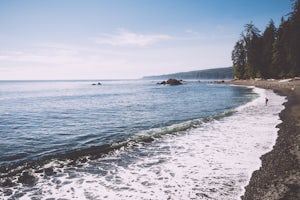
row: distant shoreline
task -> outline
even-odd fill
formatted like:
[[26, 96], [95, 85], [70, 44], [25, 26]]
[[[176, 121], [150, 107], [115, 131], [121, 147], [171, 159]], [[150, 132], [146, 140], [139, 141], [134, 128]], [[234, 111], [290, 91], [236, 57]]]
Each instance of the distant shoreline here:
[[273, 90], [280, 95], [286, 96], [288, 100], [285, 104], [285, 109], [280, 114], [280, 118], [283, 122], [278, 125], [279, 130], [277, 139], [272, 151], [267, 153], [261, 157], [262, 165], [259, 170], [254, 171], [252, 175], [249, 183], [245, 188], [245, 192], [241, 200], [280, 199], [291, 200], [300, 199], [300, 79], [287, 79], [285, 80], [237, 80], [225, 82], [228, 85], [236, 85], [253, 86]]

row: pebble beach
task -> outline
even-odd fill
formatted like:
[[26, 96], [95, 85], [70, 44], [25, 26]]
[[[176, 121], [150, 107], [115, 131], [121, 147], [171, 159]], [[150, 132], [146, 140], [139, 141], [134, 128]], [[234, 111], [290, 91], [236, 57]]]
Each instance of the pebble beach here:
[[261, 156], [262, 165], [261, 165], [260, 169], [253, 172], [250, 182], [245, 188], [245, 192], [241, 200], [271, 200], [276, 199], [293, 200], [300, 199], [300, 78], [292, 78], [294, 79], [276, 80], [237, 80], [226, 82], [226, 84], [253, 86], [261, 88], [274, 90], [277, 93], [286, 97], [288, 101], [284, 104], [285, 108], [280, 114], [280, 118], [283, 122], [277, 126], [279, 129], [276, 143], [271, 151]]

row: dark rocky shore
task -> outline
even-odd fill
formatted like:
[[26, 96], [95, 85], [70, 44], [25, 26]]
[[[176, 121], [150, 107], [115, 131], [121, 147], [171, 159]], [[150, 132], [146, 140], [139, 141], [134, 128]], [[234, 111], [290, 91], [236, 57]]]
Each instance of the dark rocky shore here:
[[225, 84], [228, 84], [255, 86], [267, 89], [272, 89], [277, 93], [281, 95], [287, 96], [288, 101], [285, 104], [285, 109], [280, 114], [280, 118], [283, 122], [278, 125], [279, 130], [278, 133], [278, 137], [272, 151], [269, 152], [261, 157], [262, 165], [259, 170], [258, 170], [253, 173], [249, 183], [246, 187], [245, 193], [241, 198], [244, 200], [300, 200], [300, 80], [293, 79], [288, 81], [279, 81], [275, 80], [267, 81], [236, 81], [228, 82]]

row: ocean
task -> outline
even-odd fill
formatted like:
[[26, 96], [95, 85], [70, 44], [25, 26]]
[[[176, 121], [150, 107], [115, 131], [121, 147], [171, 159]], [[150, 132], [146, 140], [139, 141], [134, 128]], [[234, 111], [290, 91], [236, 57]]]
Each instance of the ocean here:
[[[225, 200], [240, 199], [253, 171], [259, 168], [261, 162], [259, 157], [273, 148], [277, 135], [276, 125], [280, 123], [279, 114], [286, 99], [269, 90], [247, 87], [231, 86], [195, 81], [186, 81], [183, 85], [175, 86], [158, 85], [156, 80], [113, 80], [89, 81], [0, 81], [0, 199], [120, 199], [206, 199]], [[270, 100], [265, 106], [265, 96]]]

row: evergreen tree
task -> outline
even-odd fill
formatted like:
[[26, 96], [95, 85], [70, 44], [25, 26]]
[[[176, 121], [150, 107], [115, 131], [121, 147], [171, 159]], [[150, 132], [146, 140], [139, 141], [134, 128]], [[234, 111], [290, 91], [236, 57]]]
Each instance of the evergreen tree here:
[[248, 78], [252, 78], [261, 77], [261, 73], [262, 57], [261, 58], [262, 50], [262, 40], [259, 29], [255, 27], [252, 23], [245, 25], [245, 30], [242, 35], [243, 38], [245, 42], [247, 61], [245, 68], [245, 77]]
[[232, 58], [234, 69], [234, 74], [235, 78], [239, 79], [243, 79], [247, 77], [244, 76], [244, 71], [246, 63], [246, 51], [245, 47], [244, 42], [243, 40], [239, 40], [234, 47], [234, 49], [232, 52]]
[[270, 72], [271, 78], [285, 78], [287, 74], [288, 65], [288, 58], [287, 60], [288, 55], [288, 51], [287, 47], [289, 42], [287, 41], [289, 40], [287, 32], [288, 24], [289, 23], [283, 19], [285, 18], [282, 17], [280, 25], [277, 32], [277, 36], [275, 41], [273, 45], [272, 54], [272, 69]]
[[294, 4], [294, 9], [289, 19], [290, 23], [290, 35], [289, 33], [290, 39], [290, 47], [289, 45], [290, 54], [289, 61], [291, 66], [290, 67], [288, 74], [290, 77], [300, 75], [300, 0], [296, 0]]
[[270, 72], [272, 72], [272, 65], [273, 49], [273, 45], [275, 41], [276, 37], [276, 28], [274, 24], [273, 20], [271, 20], [268, 25], [263, 34], [262, 39], [263, 40], [262, 43], [263, 48], [262, 49], [262, 66], [260, 67], [261, 73], [263, 78], [270, 78], [274, 75]]

